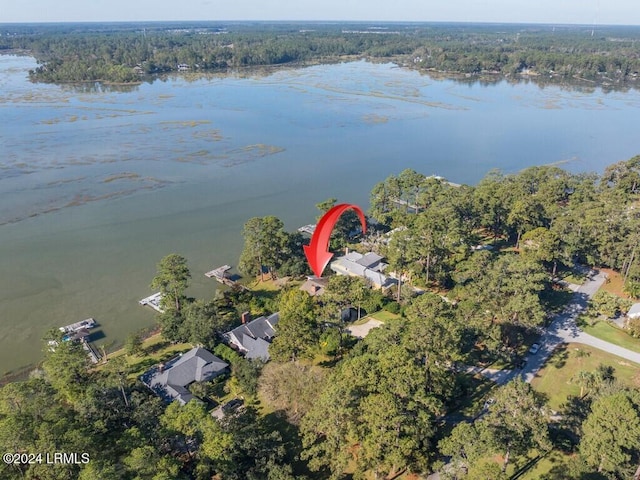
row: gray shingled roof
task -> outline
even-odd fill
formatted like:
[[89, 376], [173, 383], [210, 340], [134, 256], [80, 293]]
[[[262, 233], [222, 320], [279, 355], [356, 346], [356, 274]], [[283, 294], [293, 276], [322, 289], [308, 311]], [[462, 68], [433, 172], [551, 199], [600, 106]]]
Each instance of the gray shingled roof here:
[[233, 336], [241, 344], [237, 347], [240, 347], [246, 352], [246, 358], [259, 358], [265, 360], [269, 360], [268, 348], [270, 340], [275, 336], [276, 332], [274, 328], [277, 324], [279, 320], [279, 311], [267, 317], [260, 317], [237, 327], [226, 334], [226, 338], [233, 342]]
[[366, 279], [375, 285], [385, 288], [397, 283], [394, 279], [388, 277], [381, 272], [387, 265], [379, 261], [383, 258], [372, 252], [363, 255], [357, 252], [350, 252], [347, 255], [340, 257], [330, 264], [330, 268], [337, 273], [361, 277]]
[[635, 303], [637, 304], [632, 305], [627, 314], [627, 316], [632, 318], [635, 317], [640, 316], [640, 303]]
[[166, 365], [162, 371], [155, 367], [142, 376], [143, 382], [156, 393], [167, 400], [177, 400], [184, 404], [191, 400], [193, 396], [185, 387], [196, 381], [205, 381], [210, 380], [223, 373], [229, 365], [204, 348], [196, 347]]
[[374, 268], [381, 261], [383, 257], [373, 252], [369, 252], [362, 256], [360, 259], [356, 260], [356, 263], [368, 268]]

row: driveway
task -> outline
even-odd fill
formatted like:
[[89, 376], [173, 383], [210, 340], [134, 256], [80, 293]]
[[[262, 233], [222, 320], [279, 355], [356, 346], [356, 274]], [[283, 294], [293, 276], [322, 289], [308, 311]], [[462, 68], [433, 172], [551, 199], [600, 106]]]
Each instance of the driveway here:
[[583, 285], [574, 292], [572, 301], [567, 306], [564, 311], [556, 316], [538, 342], [542, 346], [536, 355], [529, 354], [527, 363], [522, 370], [505, 371], [501, 376], [487, 370], [480, 372], [485, 376], [493, 380], [500, 385], [507, 383], [517, 375], [521, 375], [528, 383], [532, 381], [557, 346], [562, 343], [582, 343], [607, 352], [636, 363], [640, 365], [640, 353], [629, 350], [599, 339], [580, 330], [576, 323], [577, 317], [586, 309], [588, 300], [594, 295], [605, 281], [607, 276], [603, 273], [593, 273]]
[[362, 338], [366, 337], [371, 330], [378, 327], [384, 323], [373, 318], [362, 324], [358, 325], [352, 325], [345, 329], [349, 333], [353, 336], [358, 338]]

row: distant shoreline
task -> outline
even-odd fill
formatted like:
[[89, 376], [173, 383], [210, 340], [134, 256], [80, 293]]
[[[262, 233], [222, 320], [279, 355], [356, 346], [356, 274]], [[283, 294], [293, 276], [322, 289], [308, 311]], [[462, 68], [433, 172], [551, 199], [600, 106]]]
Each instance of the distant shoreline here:
[[[377, 58], [354, 55], [342, 57], [274, 64], [256, 65], [189, 71], [181, 71], [175, 70], [146, 74], [135, 81], [129, 82], [119, 82], [101, 79], [71, 81], [57, 81], [53, 82], [30, 79], [33, 83], [37, 83], [61, 86], [77, 86], [99, 84], [105, 87], [137, 87], [146, 83], [152, 84], [156, 81], [172, 77], [178, 77], [195, 79], [200, 78], [205, 78], [211, 75], [225, 77], [252, 75], [268, 76], [278, 71], [303, 69], [321, 65], [333, 65], [363, 61], [375, 64], [394, 64], [399, 68], [413, 71], [437, 80], [450, 80], [465, 84], [482, 83], [494, 84], [505, 81], [516, 84], [521, 83], [525, 84], [530, 82], [540, 86], [563, 86], [573, 88], [599, 88], [605, 91], [625, 91], [631, 89], [640, 89], [640, 76], [629, 79], [622, 82], [609, 82], [605, 79], [599, 81], [575, 76], [567, 77], [556, 74], [541, 74], [533, 72], [523, 73], [486, 72], [468, 73], [457, 71], [444, 71], [433, 69], [425, 69], [409, 64], [398, 58]], [[0, 50], [0, 55], [28, 56], [36, 60], [32, 53], [27, 50]]]

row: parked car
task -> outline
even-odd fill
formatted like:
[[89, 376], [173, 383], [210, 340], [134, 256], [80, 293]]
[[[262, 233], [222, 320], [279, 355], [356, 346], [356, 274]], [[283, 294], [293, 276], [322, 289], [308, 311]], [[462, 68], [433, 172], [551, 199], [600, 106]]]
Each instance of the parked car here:
[[528, 353], [535, 354], [539, 351], [540, 347], [541, 346], [537, 343], [534, 343], [530, 348]]

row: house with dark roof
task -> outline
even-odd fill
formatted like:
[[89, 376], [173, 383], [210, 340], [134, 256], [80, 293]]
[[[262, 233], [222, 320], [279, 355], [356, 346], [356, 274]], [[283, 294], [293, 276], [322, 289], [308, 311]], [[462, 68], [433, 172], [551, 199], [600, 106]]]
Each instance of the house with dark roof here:
[[357, 276], [365, 279], [375, 288], [382, 289], [386, 289], [397, 283], [397, 280], [387, 276], [383, 272], [389, 264], [382, 262], [382, 257], [376, 253], [370, 252], [363, 255], [357, 252], [350, 252], [345, 255], [338, 258], [330, 264], [331, 270], [340, 275]]
[[159, 396], [168, 402], [175, 400], [184, 405], [194, 397], [186, 387], [194, 382], [208, 381], [226, 372], [229, 366], [228, 364], [204, 348], [197, 347], [163, 364], [154, 367], [141, 376], [143, 383]]
[[268, 348], [276, 333], [276, 326], [279, 320], [279, 311], [267, 317], [262, 316], [251, 321], [247, 321], [246, 315], [243, 315], [243, 324], [224, 334], [224, 337], [231, 345], [244, 354], [246, 359], [260, 359], [266, 362], [269, 358]]
[[210, 412], [212, 417], [218, 419], [216, 420], [221, 420], [227, 416], [242, 409], [244, 404], [244, 400], [240, 398], [235, 398], [224, 404], [220, 405], [216, 408]]
[[319, 296], [323, 295], [328, 284], [328, 277], [307, 277], [307, 280], [301, 285], [300, 290], [307, 292], [310, 296]]

